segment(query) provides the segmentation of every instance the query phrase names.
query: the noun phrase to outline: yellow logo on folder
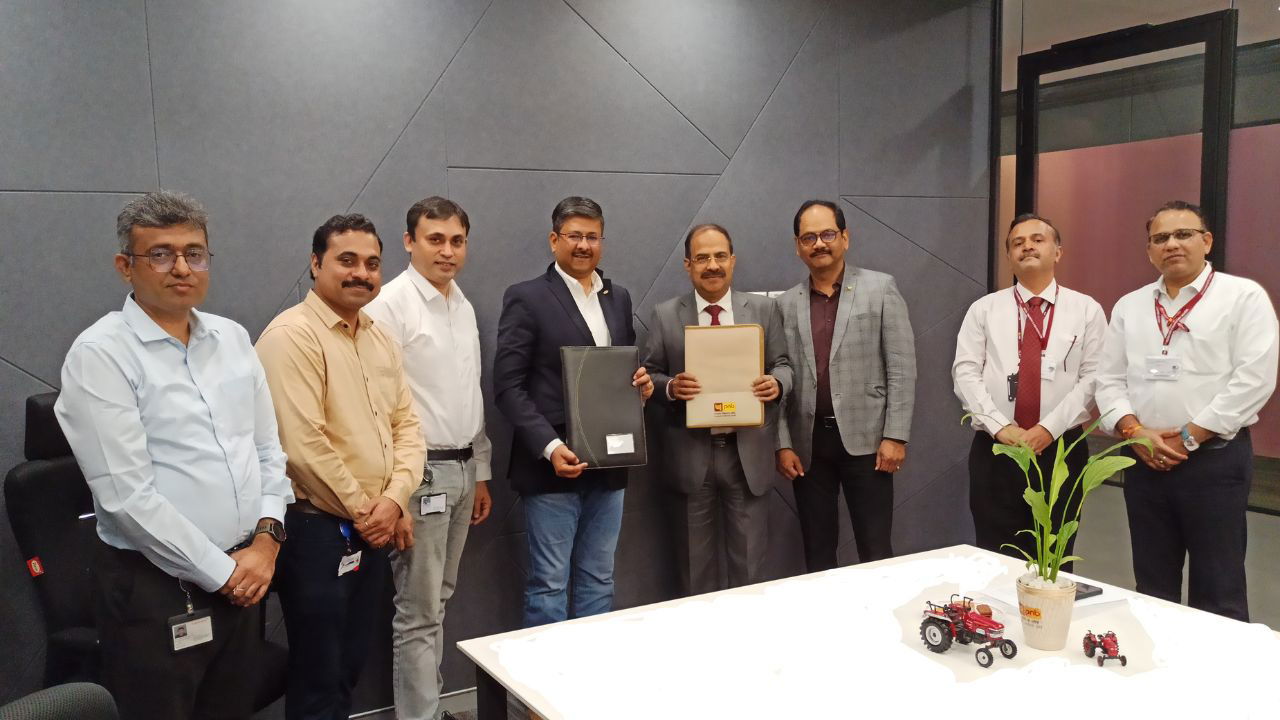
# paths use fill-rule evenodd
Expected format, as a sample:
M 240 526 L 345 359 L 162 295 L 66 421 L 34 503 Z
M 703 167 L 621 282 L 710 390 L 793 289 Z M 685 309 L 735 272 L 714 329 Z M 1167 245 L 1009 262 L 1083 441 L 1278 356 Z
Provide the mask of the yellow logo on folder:
M 736 402 L 718 402 L 713 404 L 713 410 L 717 413 L 736 413 Z

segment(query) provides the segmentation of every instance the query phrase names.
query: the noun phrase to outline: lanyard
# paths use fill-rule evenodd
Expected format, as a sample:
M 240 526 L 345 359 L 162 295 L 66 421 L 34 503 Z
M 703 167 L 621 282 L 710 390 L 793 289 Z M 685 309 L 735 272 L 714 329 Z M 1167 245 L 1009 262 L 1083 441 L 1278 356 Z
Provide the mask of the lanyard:
M 1207 292 L 1216 273 L 1216 268 L 1211 270 L 1202 289 L 1177 312 L 1170 317 L 1159 299 L 1159 290 L 1154 295 L 1155 317 L 1158 331 L 1162 337 L 1162 355 L 1167 355 L 1169 346 L 1174 333 L 1179 329 L 1189 332 L 1189 328 L 1182 322 L 1190 313 Z
M 1048 313 L 1047 322 L 1043 329 L 1035 323 L 1031 317 L 1027 303 L 1023 301 L 1016 286 L 1013 289 L 1014 299 L 1019 311 L 1016 316 L 1018 345 L 1020 351 L 1023 335 L 1023 316 L 1026 315 L 1026 322 L 1030 324 L 1042 341 L 1042 351 L 1047 348 L 1053 325 L 1060 292 L 1060 284 L 1055 291 L 1055 296 Z

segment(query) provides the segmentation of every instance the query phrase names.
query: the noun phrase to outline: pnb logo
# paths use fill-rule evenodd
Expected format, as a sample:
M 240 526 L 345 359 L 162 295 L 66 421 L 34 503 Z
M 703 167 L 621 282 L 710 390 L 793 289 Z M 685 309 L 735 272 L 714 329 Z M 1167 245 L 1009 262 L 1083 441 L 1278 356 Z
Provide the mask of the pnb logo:
M 1020 604 L 1020 610 L 1022 615 L 1029 620 L 1036 621 L 1040 620 L 1042 617 L 1042 613 L 1040 609 Z
M 713 410 L 717 413 L 732 413 L 736 412 L 736 402 L 718 402 L 713 404 Z

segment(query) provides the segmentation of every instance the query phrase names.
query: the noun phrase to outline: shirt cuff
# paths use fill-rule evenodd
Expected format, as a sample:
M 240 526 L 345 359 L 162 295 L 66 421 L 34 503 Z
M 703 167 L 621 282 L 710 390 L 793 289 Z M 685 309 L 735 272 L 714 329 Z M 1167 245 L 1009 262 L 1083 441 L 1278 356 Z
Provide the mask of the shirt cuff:
M 261 504 L 260 517 L 264 517 L 274 519 L 283 523 L 285 512 L 285 503 L 283 497 L 277 495 L 263 494 Z
M 477 462 L 475 465 L 475 482 L 486 482 L 492 479 L 492 473 L 491 464 L 487 462 Z
M 549 461 L 554 450 L 561 445 L 565 443 L 559 438 L 555 438 L 545 447 L 542 453 L 542 456 Z
M 197 577 L 193 579 L 200 588 L 210 593 L 216 593 L 228 582 L 236 567 L 236 561 L 224 552 L 211 553 L 208 563 L 196 569 Z
M 1038 424 L 1044 427 L 1054 439 L 1058 438 L 1065 432 L 1067 428 L 1061 426 L 1061 421 L 1054 418 L 1053 413 L 1051 415 L 1041 419 Z
M 990 435 L 994 438 L 1002 429 L 1012 423 L 1008 418 L 998 411 L 993 410 L 989 417 L 977 417 L 982 428 Z
M 1112 434 L 1116 434 L 1116 426 L 1119 421 L 1125 417 L 1132 414 L 1136 416 L 1130 403 L 1126 399 L 1117 402 L 1113 407 L 1101 414 L 1101 421 L 1100 426 L 1103 431 Z
M 1232 428 L 1220 414 L 1216 412 L 1210 407 L 1206 407 L 1205 409 L 1195 415 L 1190 422 L 1198 426 L 1215 433 L 1220 436 L 1226 436 L 1231 435 L 1239 431 L 1239 428 Z

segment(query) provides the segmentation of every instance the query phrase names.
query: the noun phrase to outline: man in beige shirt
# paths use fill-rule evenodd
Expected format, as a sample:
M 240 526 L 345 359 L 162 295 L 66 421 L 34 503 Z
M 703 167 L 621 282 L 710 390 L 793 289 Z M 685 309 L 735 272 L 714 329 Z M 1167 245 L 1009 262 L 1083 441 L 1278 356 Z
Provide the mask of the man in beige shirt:
M 290 539 L 281 550 L 276 578 L 290 646 L 286 718 L 348 717 L 352 692 L 365 658 L 377 603 L 389 581 L 388 548 L 404 549 L 413 543 L 408 498 L 419 483 L 426 451 L 397 345 L 361 310 L 381 290 L 381 243 L 373 224 L 360 214 L 334 216 L 314 232 L 311 261 L 314 288 L 301 303 L 281 313 L 268 326 L 256 344 L 274 400 L 281 441 L 288 458 L 286 471 L 298 500 L 285 514 Z

